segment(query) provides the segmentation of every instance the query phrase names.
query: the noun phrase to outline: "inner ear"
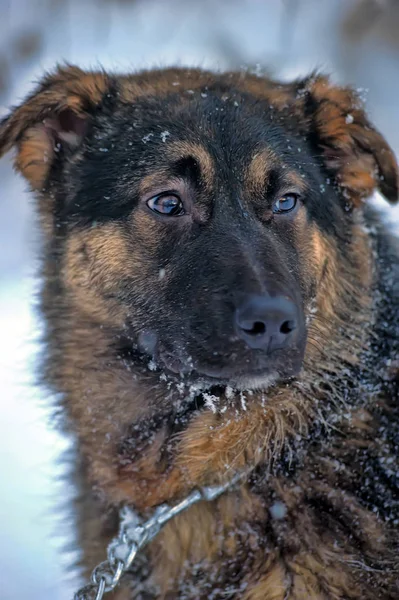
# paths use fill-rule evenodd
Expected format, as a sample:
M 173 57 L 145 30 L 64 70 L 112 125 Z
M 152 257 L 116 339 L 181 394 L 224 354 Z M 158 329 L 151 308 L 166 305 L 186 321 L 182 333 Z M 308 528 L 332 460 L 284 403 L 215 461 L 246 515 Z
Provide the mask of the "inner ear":
M 61 156 L 66 157 L 80 145 L 86 133 L 89 120 L 101 104 L 106 94 L 116 83 L 102 71 L 85 71 L 73 66 L 67 65 L 58 67 L 54 72 L 46 75 L 36 88 L 21 105 L 15 107 L 7 117 L 0 122 L 0 156 L 16 146 L 17 151 L 15 166 L 28 180 L 35 191 L 44 187 L 52 166 Z
M 48 132 L 54 137 L 56 142 L 63 143 L 69 147 L 75 147 L 79 146 L 87 130 L 87 118 L 77 114 L 71 108 L 66 108 L 59 113 L 55 118 L 49 118 L 44 120 L 44 125 Z
M 18 150 L 16 160 L 16 166 L 27 179 L 34 190 L 40 190 L 44 186 L 51 167 L 59 154 L 61 150 L 75 150 L 81 143 L 85 135 L 87 128 L 88 117 L 76 114 L 71 108 L 65 108 L 57 113 L 47 117 L 41 122 L 29 127 L 23 134 L 18 144 Z

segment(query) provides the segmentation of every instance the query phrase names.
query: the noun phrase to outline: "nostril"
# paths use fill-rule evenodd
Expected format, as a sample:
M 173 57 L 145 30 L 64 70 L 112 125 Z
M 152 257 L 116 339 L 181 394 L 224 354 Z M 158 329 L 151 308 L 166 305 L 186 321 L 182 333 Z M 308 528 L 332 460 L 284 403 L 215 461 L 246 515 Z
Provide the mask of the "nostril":
M 285 335 L 289 334 L 290 333 L 296 328 L 296 324 L 294 320 L 287 320 L 283 322 L 280 328 L 280 332 Z
M 252 335 L 261 335 L 265 334 L 266 330 L 266 324 L 260 321 L 258 321 L 253 323 L 253 325 L 251 329 L 243 328 L 243 329 L 247 334 Z
M 234 319 L 234 325 L 236 333 L 245 343 L 250 349 L 260 349 L 265 350 L 269 353 L 286 345 L 295 343 L 295 339 L 292 333 L 298 329 L 300 325 L 298 319 L 297 307 L 293 301 L 286 297 L 280 296 L 260 296 L 250 295 L 236 308 Z

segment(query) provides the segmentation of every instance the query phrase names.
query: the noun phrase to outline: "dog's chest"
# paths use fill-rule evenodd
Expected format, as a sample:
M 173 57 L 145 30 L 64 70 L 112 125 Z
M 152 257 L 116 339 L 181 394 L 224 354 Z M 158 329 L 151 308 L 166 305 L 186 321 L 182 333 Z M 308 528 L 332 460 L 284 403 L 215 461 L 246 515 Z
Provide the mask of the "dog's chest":
M 260 474 L 251 487 L 230 493 L 211 504 L 205 503 L 193 508 L 173 521 L 153 544 L 149 553 L 150 576 L 140 592 L 132 592 L 132 598 L 176 598 L 188 600 L 231 598 L 253 600 L 260 598 L 277 600 L 292 599 L 352 598 L 365 600 L 377 598 L 393 600 L 397 577 L 395 558 L 399 545 L 398 525 L 399 521 L 399 461 L 393 450 L 398 441 L 399 421 L 397 411 L 389 420 L 382 416 L 378 428 L 382 436 L 370 443 L 371 423 L 366 413 L 358 411 L 354 418 L 363 419 L 365 435 L 357 436 L 356 440 L 337 436 L 331 438 L 322 451 L 314 445 L 315 456 L 309 454 L 292 476 L 264 477 Z

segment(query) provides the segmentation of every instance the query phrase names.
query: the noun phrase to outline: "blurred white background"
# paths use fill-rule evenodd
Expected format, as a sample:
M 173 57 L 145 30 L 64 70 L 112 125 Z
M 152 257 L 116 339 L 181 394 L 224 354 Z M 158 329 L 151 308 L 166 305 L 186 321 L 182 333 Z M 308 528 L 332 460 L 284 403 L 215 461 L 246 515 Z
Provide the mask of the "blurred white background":
M 87 67 L 102 66 L 121 71 L 171 64 L 204 66 L 218 69 L 247 67 L 258 70 L 265 67 L 286 78 L 304 74 L 317 67 L 332 73 L 337 80 L 365 89 L 368 107 L 374 121 L 399 153 L 399 36 L 399 0 L 38 0 L 0 0 L 0 117 L 22 99 L 43 72 L 63 60 Z M 78 578 L 67 571 L 76 554 L 66 547 L 74 542 L 73 520 L 68 510 L 68 499 L 74 494 L 64 476 L 66 470 L 62 455 L 73 444 L 54 427 L 50 398 L 34 385 L 40 319 L 35 312 L 36 268 L 40 242 L 35 222 L 33 201 L 20 177 L 13 173 L 11 156 L 0 161 L 0 529 L 0 597 L 4 600 L 66 600 L 72 597 Z M 389 209 L 377 198 L 386 219 L 399 228 L 399 209 Z

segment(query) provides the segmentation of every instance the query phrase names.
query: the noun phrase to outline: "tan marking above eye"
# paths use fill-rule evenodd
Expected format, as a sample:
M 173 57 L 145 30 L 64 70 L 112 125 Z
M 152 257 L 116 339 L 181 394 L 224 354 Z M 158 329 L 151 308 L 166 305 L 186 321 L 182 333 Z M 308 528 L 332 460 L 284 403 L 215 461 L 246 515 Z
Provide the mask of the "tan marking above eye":
M 287 168 L 284 173 L 283 183 L 286 187 L 290 188 L 300 195 L 305 194 L 308 189 L 308 186 L 304 178 L 295 171 Z
M 264 192 L 265 184 L 267 181 L 267 177 L 270 172 L 277 164 L 277 158 L 271 149 L 265 149 L 254 154 L 251 158 L 244 177 L 244 184 L 250 193 L 258 194 Z
M 266 148 L 252 156 L 245 172 L 244 183 L 246 190 L 249 195 L 262 196 L 267 192 L 268 180 L 271 173 L 274 169 L 279 169 L 282 190 L 278 192 L 280 196 L 291 192 L 300 195 L 304 194 L 307 190 L 307 185 L 304 179 L 294 169 L 290 168 L 282 162 L 270 148 Z
M 187 141 L 176 141 L 168 144 L 165 153 L 168 158 L 172 161 L 178 161 L 191 157 L 195 159 L 199 168 L 202 182 L 206 190 L 210 191 L 213 188 L 215 180 L 215 168 L 213 160 L 209 153 L 202 145 Z
M 139 194 L 147 199 L 148 199 L 153 195 L 177 188 L 178 189 L 181 184 L 181 180 L 171 178 L 167 168 L 156 168 L 153 172 L 142 179 L 139 185 Z

